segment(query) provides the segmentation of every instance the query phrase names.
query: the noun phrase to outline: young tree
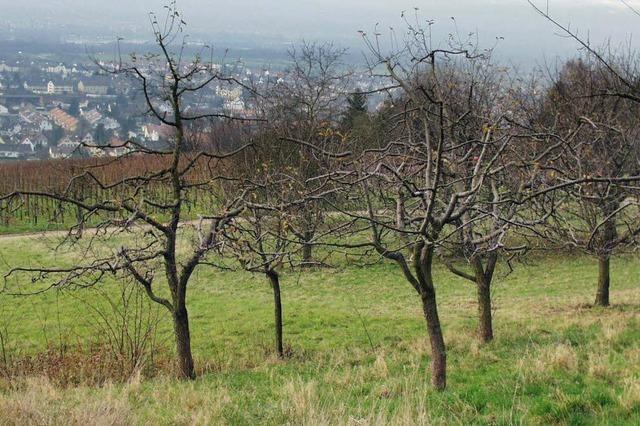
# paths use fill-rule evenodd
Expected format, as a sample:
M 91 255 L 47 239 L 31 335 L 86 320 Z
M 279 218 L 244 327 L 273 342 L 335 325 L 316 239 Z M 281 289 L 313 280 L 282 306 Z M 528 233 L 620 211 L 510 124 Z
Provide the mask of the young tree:
M 291 50 L 290 54 L 292 65 L 281 81 L 264 91 L 260 100 L 261 110 L 272 132 L 287 149 L 281 149 L 279 155 L 284 155 L 287 161 L 280 161 L 280 165 L 287 168 L 288 173 L 293 177 L 292 183 L 299 193 L 299 198 L 305 198 L 304 194 L 311 192 L 316 184 L 313 178 L 323 174 L 325 165 L 320 157 L 342 142 L 338 129 L 338 124 L 346 90 L 348 72 L 343 70 L 342 58 L 345 52 L 329 44 L 313 44 L 304 44 L 298 49 Z M 320 264 L 313 256 L 314 239 L 325 218 L 324 211 L 324 200 L 317 198 L 309 198 L 288 212 L 292 215 L 289 225 L 291 233 L 298 239 L 302 246 L 302 265 L 311 266 Z
M 241 269 L 253 273 L 264 274 L 272 288 L 274 305 L 275 350 L 279 358 L 285 358 L 283 338 L 283 316 L 279 270 L 286 261 L 293 265 L 293 249 L 295 236 L 291 235 L 289 228 L 290 219 L 284 211 L 289 195 L 298 193 L 293 188 L 292 177 L 286 163 L 288 147 L 286 143 L 282 143 L 264 128 L 256 128 L 256 133 L 264 132 L 257 136 L 253 147 L 232 160 L 233 167 L 244 172 L 238 179 L 225 183 L 228 193 L 246 192 L 247 196 L 242 204 L 243 212 L 222 233 L 223 238 L 219 250 L 220 258 L 229 260 L 223 265 L 227 269 Z
M 1 201 L 11 204 L 26 196 L 53 199 L 65 205 L 76 207 L 82 212 L 77 223 L 68 233 L 66 241 L 78 245 L 84 242 L 86 256 L 72 266 L 46 267 L 17 267 L 8 272 L 7 278 L 23 273 L 31 274 L 33 282 L 45 282 L 48 287 L 73 286 L 84 287 L 98 284 L 110 275 L 131 277 L 144 289 L 148 297 L 168 310 L 173 320 L 179 376 L 188 380 L 196 376 L 191 347 L 191 335 L 187 305 L 187 292 L 194 270 L 205 261 L 206 255 L 217 247 L 221 230 L 242 211 L 240 194 L 219 200 L 220 182 L 233 178 L 225 162 L 243 151 L 246 145 L 223 149 L 212 141 L 212 124 L 227 116 L 198 107 L 187 109 L 188 99 L 198 99 L 197 94 L 216 81 L 233 81 L 219 73 L 213 63 L 202 59 L 202 55 L 187 59 L 183 34 L 184 23 L 175 7 L 175 3 L 171 3 L 163 20 L 151 14 L 151 21 L 158 52 L 139 57 L 134 55 L 128 64 L 120 59 L 113 68 L 104 68 L 107 72 L 130 77 L 138 86 L 144 97 L 149 116 L 172 129 L 172 137 L 165 148 L 151 148 L 129 141 L 122 147 L 93 147 L 108 152 L 126 147 L 126 153 L 85 168 L 75 175 L 62 190 L 46 189 L 35 191 L 18 190 L 3 196 Z M 197 229 L 184 223 L 187 203 L 193 201 L 198 193 L 206 193 L 211 201 Z M 139 167 L 127 167 L 117 176 L 110 176 L 102 171 L 136 157 Z M 86 226 L 94 226 L 96 231 L 79 233 Z M 186 251 L 178 250 L 185 243 Z
M 280 287 L 281 271 L 287 267 L 291 269 L 309 267 L 309 258 L 305 246 L 320 245 L 324 237 L 335 237 L 338 230 L 346 225 L 341 222 L 336 223 L 330 217 L 321 224 L 314 224 L 314 233 L 311 240 L 301 238 L 295 227 L 303 211 L 311 206 L 324 212 L 329 200 L 335 200 L 341 188 L 333 182 L 329 168 L 334 159 L 347 157 L 349 153 L 334 153 L 325 150 L 339 147 L 339 142 L 330 140 L 328 134 L 322 141 L 322 145 L 304 145 L 309 154 L 308 161 L 315 162 L 308 168 L 322 172 L 322 175 L 311 176 L 307 174 L 301 175 L 296 165 L 301 145 L 298 141 L 283 140 L 279 134 L 275 133 L 271 122 L 255 129 L 253 147 L 232 160 L 232 167 L 243 172 L 237 179 L 226 183 L 230 194 L 245 193 L 242 213 L 222 232 L 221 257 L 228 260 L 225 264 L 225 268 L 241 268 L 249 272 L 264 274 L 271 284 L 274 300 L 276 352 L 280 358 L 284 358 L 282 303 Z M 325 247 L 325 254 L 330 254 L 331 250 Z
M 249 272 L 263 274 L 268 279 L 273 293 L 274 311 L 275 348 L 279 358 L 285 358 L 285 352 L 283 338 L 283 316 L 279 269 L 286 262 L 292 263 L 291 240 L 289 236 L 286 215 L 279 211 L 263 206 L 250 206 L 245 208 L 243 214 L 225 230 L 221 253 L 223 257 L 237 261 L 241 268 Z

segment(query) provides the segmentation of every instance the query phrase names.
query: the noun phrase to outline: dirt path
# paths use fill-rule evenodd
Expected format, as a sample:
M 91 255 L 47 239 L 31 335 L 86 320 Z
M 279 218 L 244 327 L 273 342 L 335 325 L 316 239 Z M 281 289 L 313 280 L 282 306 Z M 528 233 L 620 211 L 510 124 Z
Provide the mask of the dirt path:
M 26 232 L 11 234 L 0 234 L 0 242 L 10 241 L 12 240 L 28 238 L 61 238 L 67 235 L 69 231 L 68 229 L 63 229 L 59 230 L 38 231 L 30 232 Z M 195 225 L 199 223 L 199 220 L 193 220 L 180 223 L 180 227 L 187 225 Z M 82 234 L 91 234 L 96 232 L 98 228 L 85 228 Z M 146 229 L 150 227 L 150 225 L 140 225 L 135 228 L 138 229 Z M 109 229 L 117 229 L 116 227 Z
M 68 232 L 68 230 L 52 230 L 48 231 L 29 232 L 10 234 L 0 234 L 0 241 L 8 241 L 18 239 L 37 237 L 61 237 L 65 236 Z M 96 230 L 92 228 L 86 231 Z

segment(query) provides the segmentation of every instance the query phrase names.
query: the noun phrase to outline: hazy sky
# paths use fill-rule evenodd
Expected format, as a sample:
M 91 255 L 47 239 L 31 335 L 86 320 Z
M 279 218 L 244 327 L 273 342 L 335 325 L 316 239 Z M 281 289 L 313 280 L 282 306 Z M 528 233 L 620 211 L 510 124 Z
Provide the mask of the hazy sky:
M 183 11 L 191 32 L 211 35 L 219 45 L 221 35 L 243 34 L 254 35 L 257 41 L 262 37 L 274 37 L 286 40 L 314 39 L 318 38 L 335 40 L 344 45 L 358 46 L 357 30 L 372 30 L 377 22 L 383 34 L 390 26 L 401 28 L 400 14 L 404 9 L 413 14 L 413 8 L 418 6 L 421 19 L 435 19 L 437 32 L 443 37 L 454 28 L 450 17 L 455 16 L 459 32 L 478 31 L 483 42 L 489 44 L 497 37 L 505 37 L 498 48 L 507 56 L 551 56 L 575 49 L 574 44 L 554 34 L 554 28 L 532 10 L 525 0 L 233 0 L 178 0 L 178 6 Z M 111 32 L 115 35 L 133 27 L 144 29 L 147 25 L 147 11 L 161 9 L 166 0 L 0 0 L 1 21 L 28 21 L 37 26 L 39 21 L 73 26 L 87 24 L 93 26 L 103 34 Z M 615 44 L 629 39 L 636 28 L 640 28 L 640 18 L 627 8 L 623 2 L 640 9 L 640 0 L 549 0 L 549 11 L 562 22 L 570 24 L 599 44 L 610 38 Z M 541 6 L 546 7 L 546 0 L 536 0 Z

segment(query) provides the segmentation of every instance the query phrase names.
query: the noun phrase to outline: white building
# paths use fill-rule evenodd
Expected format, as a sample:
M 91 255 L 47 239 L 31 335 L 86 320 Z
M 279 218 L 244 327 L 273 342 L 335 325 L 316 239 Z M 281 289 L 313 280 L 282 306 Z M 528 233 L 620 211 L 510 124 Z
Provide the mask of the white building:
M 0 72 L 19 72 L 21 68 L 17 67 L 10 66 L 4 63 L 0 63 Z
M 242 96 L 242 88 L 238 87 L 228 88 L 224 88 L 216 85 L 216 95 L 221 97 L 228 101 L 234 101 L 238 99 Z
M 37 94 L 56 94 L 73 93 L 74 91 L 73 86 L 70 85 L 56 84 L 52 81 L 49 81 L 46 85 L 42 86 L 35 85 L 31 85 L 25 82 L 23 86 L 25 90 L 29 90 L 30 91 Z
M 234 113 L 235 112 L 243 112 L 245 108 L 245 105 L 243 101 L 239 99 L 234 100 L 230 101 L 225 101 L 223 107 L 226 111 Z

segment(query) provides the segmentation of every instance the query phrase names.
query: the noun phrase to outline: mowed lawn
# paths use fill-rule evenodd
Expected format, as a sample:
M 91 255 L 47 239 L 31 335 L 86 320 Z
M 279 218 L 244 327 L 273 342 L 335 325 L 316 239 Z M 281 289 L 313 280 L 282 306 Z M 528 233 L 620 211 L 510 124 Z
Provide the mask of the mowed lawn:
M 292 356 L 282 362 L 273 355 L 273 308 L 270 288 L 263 276 L 236 272 L 217 272 L 203 267 L 197 272 L 188 293 L 193 349 L 199 376 L 195 382 L 179 382 L 163 369 L 152 377 L 134 376 L 126 382 L 110 381 L 96 387 L 82 381 L 61 386 L 39 373 L 11 380 L 0 377 L 0 424 L 352 424 L 640 424 L 640 264 L 636 256 L 619 257 L 612 262 L 612 308 L 591 308 L 597 274 L 596 264 L 587 257 L 550 254 L 517 265 L 513 273 L 500 272 L 495 279 L 494 302 L 495 342 L 481 347 L 475 340 L 475 287 L 438 267 L 436 274 L 439 305 L 448 351 L 448 388 L 438 394 L 429 387 L 429 348 L 419 300 L 393 264 L 304 271 L 283 271 L 284 336 Z M 65 346 L 68 352 L 102 338 L 93 307 L 105 307 L 104 298 L 94 289 L 51 291 L 32 296 L 13 296 L 8 293 L 34 288 L 30 282 L 10 280 L 0 298 L 1 329 L 5 329 L 5 349 L 14 359 Z M 53 253 L 54 240 L 27 237 L 0 239 L 0 271 L 4 273 L 9 267 L 74 262 L 82 253 Z M 160 309 L 158 357 L 170 358 L 173 345 L 169 316 Z M 116 291 L 113 281 L 102 286 L 107 293 Z

